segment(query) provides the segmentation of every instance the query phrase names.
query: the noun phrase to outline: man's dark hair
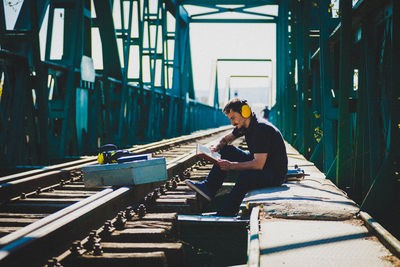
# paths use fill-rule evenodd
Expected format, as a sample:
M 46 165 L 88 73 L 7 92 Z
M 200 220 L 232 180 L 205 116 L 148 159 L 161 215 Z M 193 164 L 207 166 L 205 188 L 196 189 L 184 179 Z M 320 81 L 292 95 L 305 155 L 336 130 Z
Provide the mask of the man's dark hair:
M 230 100 L 229 100 L 227 104 L 225 106 L 223 110 L 223 111 L 225 114 L 229 114 L 231 111 L 235 111 L 236 112 L 241 113 L 241 109 L 243 105 L 247 104 L 247 102 L 246 100 L 242 100 L 238 98 L 234 98 Z

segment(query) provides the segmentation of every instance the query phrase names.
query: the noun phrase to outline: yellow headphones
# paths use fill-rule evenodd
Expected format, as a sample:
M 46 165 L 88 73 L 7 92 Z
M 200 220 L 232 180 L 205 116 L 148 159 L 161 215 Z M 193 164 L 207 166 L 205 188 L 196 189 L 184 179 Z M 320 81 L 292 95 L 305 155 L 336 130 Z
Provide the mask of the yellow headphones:
M 244 103 L 241 108 L 241 112 L 240 112 L 242 116 L 242 117 L 247 118 L 249 118 L 251 116 L 252 112 L 250 106 L 248 105 L 246 100 L 244 100 Z

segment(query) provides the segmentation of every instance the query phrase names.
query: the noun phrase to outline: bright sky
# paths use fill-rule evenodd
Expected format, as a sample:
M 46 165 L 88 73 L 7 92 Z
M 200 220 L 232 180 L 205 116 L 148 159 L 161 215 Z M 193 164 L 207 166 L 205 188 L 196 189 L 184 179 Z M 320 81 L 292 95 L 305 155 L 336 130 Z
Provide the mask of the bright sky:
M 269 100 L 269 91 L 271 84 L 274 91 L 275 86 L 276 42 L 276 24 L 259 23 L 249 24 L 245 23 L 227 24 L 191 23 L 190 32 L 194 83 L 197 96 L 203 96 L 214 90 L 216 60 L 226 58 L 271 59 L 273 63 L 261 62 L 219 62 L 218 67 L 218 82 L 220 90 L 219 95 L 222 102 L 227 96 L 227 88 L 230 82 L 232 96 L 235 91 L 239 93 L 239 97 L 248 98 L 245 94 L 252 94 L 253 99 L 256 91 L 248 90 L 239 90 L 245 88 L 265 88 L 265 94 L 259 95 L 260 102 L 268 104 Z M 21 0 L 3 1 L 5 7 L 7 28 L 13 27 L 23 1 Z M 62 54 L 62 45 L 62 31 L 54 30 L 53 35 L 53 43 L 56 48 L 51 50 L 51 58 L 61 58 Z M 222 15 L 212 15 L 207 18 L 261 18 L 234 13 L 226 13 Z M 266 14 L 277 15 L 277 6 L 265 6 L 251 11 L 260 11 Z M 208 10 L 200 7 L 184 6 L 191 15 Z M 56 10 L 55 18 L 57 25 L 63 25 L 63 10 Z M 229 78 L 233 75 L 257 75 L 270 76 L 267 78 Z M 99 65 L 99 57 L 101 57 L 101 46 L 100 49 L 93 49 L 97 52 L 93 54 L 95 64 Z M 45 39 L 45 31 L 41 31 L 41 39 Z M 42 28 L 46 28 L 48 23 L 45 23 Z M 94 35 L 94 43 L 98 43 Z M 44 46 L 42 46 L 42 54 L 44 54 Z M 116 26 L 120 23 L 116 20 Z M 271 82 L 271 74 L 274 78 Z M 119 9 L 119 5 L 114 7 Z M 46 14 L 46 22 L 48 14 Z
M 190 26 L 190 36 L 194 82 L 197 96 L 204 96 L 211 92 L 209 104 L 213 103 L 213 93 L 215 86 L 216 63 L 218 59 L 271 59 L 273 62 L 218 62 L 218 78 L 219 96 L 220 104 L 223 106 L 228 96 L 228 86 L 231 85 L 231 98 L 236 90 L 239 97 L 247 99 L 252 106 L 258 105 L 260 110 L 270 103 L 269 95 L 269 91 L 271 84 L 274 91 L 275 86 L 276 42 L 276 25 L 272 23 L 229 23 L 225 24 L 221 23 L 192 23 Z M 208 16 L 208 18 L 261 18 L 235 13 L 225 13 L 220 15 Z M 266 6 L 251 10 L 273 15 L 277 15 L 277 6 Z M 199 12 L 200 8 L 188 6 L 190 7 L 185 6 L 191 15 Z M 231 78 L 231 76 L 270 76 L 266 78 Z M 258 88 L 253 90 L 250 88 Z
M 242 58 L 249 59 L 271 59 L 274 65 L 276 61 L 276 51 L 275 24 L 201 24 L 199 23 L 190 25 L 191 38 L 192 60 L 194 75 L 194 80 L 197 90 L 208 90 L 210 86 L 214 86 L 212 79 L 215 74 L 215 67 L 217 59 L 231 58 L 238 59 Z M 271 75 L 271 63 L 261 62 L 218 62 L 218 68 L 219 86 L 227 87 L 227 80 L 230 75 Z M 260 80 L 246 78 L 236 81 L 232 81 L 235 85 L 240 86 L 250 83 L 254 86 L 260 86 Z
M 275 57 L 276 53 L 275 24 L 222 24 L 196 23 L 190 25 L 192 58 L 192 63 L 194 74 L 194 82 L 197 95 L 200 96 L 207 94 L 210 89 L 213 91 L 215 80 L 215 68 L 217 59 L 226 58 L 245 58 L 272 59 L 273 64 L 262 62 L 253 62 L 249 63 L 243 62 L 220 62 L 218 65 L 218 82 L 221 89 L 220 93 L 220 99 L 227 97 L 227 90 L 228 82 L 230 82 L 233 94 L 234 88 L 255 87 L 270 87 L 271 82 L 270 78 L 233 78 L 229 80 L 229 76 L 234 75 L 261 75 L 270 76 L 274 71 L 271 66 L 276 64 Z M 12 28 L 15 23 L 18 14 L 23 2 L 22 0 L 13 0 L 6 3 L 3 1 L 7 19 L 6 17 L 7 28 Z M 51 58 L 60 59 L 62 55 L 62 47 L 63 37 L 62 30 L 53 29 L 53 44 L 51 54 Z M 210 18 L 257 18 L 257 17 L 234 13 L 227 13 L 206 17 Z M 102 67 L 101 50 L 101 46 L 97 45 L 98 49 L 94 49 L 93 55 L 95 66 Z M 57 9 L 54 16 L 55 22 L 58 27 L 62 28 L 64 18 L 63 9 Z M 267 14 L 277 14 L 277 7 L 266 6 L 255 9 L 251 11 L 260 11 Z M 185 6 L 190 14 L 194 14 L 211 10 L 208 9 L 190 6 Z M 42 44 L 44 43 L 47 25 L 48 12 L 47 12 L 41 32 L 41 38 Z M 121 23 L 117 17 L 119 6 L 117 3 L 114 7 L 116 12 L 114 12 L 116 28 Z M 93 44 L 99 43 L 98 33 L 94 31 Z M 44 44 L 41 48 L 42 59 L 44 57 Z M 266 101 L 267 95 L 262 97 Z

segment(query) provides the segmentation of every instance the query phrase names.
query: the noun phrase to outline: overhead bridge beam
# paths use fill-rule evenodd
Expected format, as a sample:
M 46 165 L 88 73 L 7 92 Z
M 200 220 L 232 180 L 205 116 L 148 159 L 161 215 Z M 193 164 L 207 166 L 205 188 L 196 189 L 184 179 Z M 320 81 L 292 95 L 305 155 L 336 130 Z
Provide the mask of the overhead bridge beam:
M 241 0 L 206 0 L 208 1 L 202 0 L 184 0 L 179 3 L 185 5 L 185 4 L 196 5 L 202 5 L 206 4 L 211 5 L 240 5 L 244 4 L 249 5 L 278 5 L 280 1 L 278 0 L 245 0 L 247 1 Z
M 190 19 L 189 23 L 276 23 L 277 20 L 275 19 Z

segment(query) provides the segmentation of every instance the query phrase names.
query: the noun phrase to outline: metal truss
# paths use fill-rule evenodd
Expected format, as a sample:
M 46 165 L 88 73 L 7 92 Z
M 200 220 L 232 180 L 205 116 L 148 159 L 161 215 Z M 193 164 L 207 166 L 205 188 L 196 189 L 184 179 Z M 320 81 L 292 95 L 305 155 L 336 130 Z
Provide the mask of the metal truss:
M 340 0 L 339 18 L 332 18 L 331 1 L 297 0 L 210 0 L 206 1 L 192 0 L 131 0 L 109 1 L 93 0 L 96 17 L 91 12 L 91 1 L 65 0 L 34 0 L 24 1 L 14 29 L 6 29 L 4 3 L 0 4 L 0 155 L 2 165 L 6 167 L 49 163 L 51 159 L 58 159 L 95 152 L 99 144 L 110 143 L 125 146 L 182 134 L 227 123 L 218 107 L 218 83 L 215 90 L 213 107 L 195 102 L 190 51 L 189 23 L 214 22 L 277 23 L 277 81 L 276 104 L 271 111 L 270 118 L 282 131 L 285 138 L 325 173 L 331 179 L 377 219 L 381 219 L 394 234 L 399 234 L 400 211 L 398 206 L 400 195 L 400 100 L 400 39 L 400 1 L 380 0 L 359 1 L 353 6 L 350 0 Z M 95 71 L 91 63 L 93 42 L 91 36 L 92 29 L 98 29 L 101 38 L 103 69 Z M 51 57 L 54 46 L 55 14 L 64 16 L 62 55 L 59 59 Z M 232 12 L 258 16 L 254 19 L 214 20 L 203 16 L 225 12 Z M 279 4 L 278 17 L 249 11 L 247 8 L 270 4 Z M 189 16 L 184 5 L 197 5 L 211 8 L 212 12 Z M 44 56 L 40 54 L 39 32 L 45 19 L 48 23 Z M 121 25 L 116 28 L 113 16 L 114 5 L 119 2 Z M 168 30 L 166 19 L 168 12 L 175 18 L 175 31 Z M 173 41 L 173 59 L 167 53 Z M 136 76 L 131 74 L 130 67 L 136 68 Z M 232 9 L 222 5 L 235 5 Z
M 227 123 L 221 112 L 195 101 L 191 64 L 188 16 L 185 10 L 174 1 L 133 1 L 107 1 L 93 0 L 93 13 L 90 1 L 66 0 L 35 0 L 23 2 L 17 21 L 13 29 L 6 29 L 4 4 L 0 9 L 0 79 L 1 83 L 0 104 L 0 156 L 3 160 L 1 166 L 9 170 L 14 167 L 47 165 L 57 159 L 95 153 L 101 144 L 112 143 L 124 147 L 143 142 L 189 133 L 195 130 L 213 127 Z M 91 59 L 93 46 L 92 29 L 100 33 L 103 69 L 95 70 Z M 113 9 L 119 6 L 121 24 L 116 27 Z M 167 30 L 167 12 L 175 21 L 175 29 Z M 38 33 L 47 22 L 45 43 L 41 42 Z M 173 56 L 169 56 L 170 45 L 174 45 Z M 54 56 L 54 50 L 61 50 L 59 57 Z M 136 75 L 129 72 L 130 68 L 138 70 Z M 63 40 L 61 45 L 56 45 L 56 38 Z M 44 53 L 39 52 L 44 44 Z
M 246 58 L 220 58 L 222 59 L 217 59 L 215 65 L 215 81 L 214 94 L 214 98 L 213 103 L 214 107 L 219 108 L 219 95 L 218 74 L 218 68 L 219 62 L 267 62 L 272 63 L 272 59 L 266 59 Z M 254 78 L 267 77 L 269 76 L 245 75 L 229 75 L 230 78 L 234 77 L 239 78 Z M 228 88 L 229 89 L 228 94 L 228 99 L 230 99 L 231 95 L 230 88 L 230 84 Z M 272 83 L 271 81 L 271 85 L 272 87 Z
M 399 203 L 400 178 L 399 125 L 400 108 L 399 95 L 399 48 L 399 28 L 400 6 L 398 1 L 359 1 L 352 7 L 352 1 L 340 0 L 339 18 L 333 18 L 330 1 L 316 1 L 306 0 L 298 1 L 280 0 L 277 30 L 277 59 L 279 63 L 277 67 L 277 103 L 272 112 L 275 122 L 282 131 L 286 139 L 325 172 L 327 176 L 376 218 L 395 234 L 400 234 L 398 226 L 400 220 L 398 204 L 393 210 L 393 203 Z

